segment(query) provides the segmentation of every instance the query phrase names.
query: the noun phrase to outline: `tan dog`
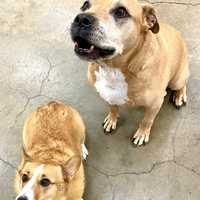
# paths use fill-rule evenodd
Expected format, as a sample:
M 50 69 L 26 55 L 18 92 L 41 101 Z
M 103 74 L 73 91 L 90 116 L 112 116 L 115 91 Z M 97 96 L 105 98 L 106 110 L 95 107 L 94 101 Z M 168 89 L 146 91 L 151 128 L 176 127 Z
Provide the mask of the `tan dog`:
M 140 124 L 138 129 L 131 139 L 134 144 L 141 145 L 148 142 L 151 128 L 155 118 L 161 108 L 166 92 L 167 87 L 174 91 L 173 102 L 179 108 L 187 102 L 186 90 L 186 86 L 189 74 L 187 54 L 187 48 L 179 32 L 167 24 L 159 23 L 156 16 L 154 8 L 148 4 L 144 5 L 135 0 L 93 0 L 84 2 L 81 13 L 75 18 L 71 28 L 71 35 L 75 45 L 75 51 L 77 55 L 84 59 L 91 61 L 88 68 L 88 79 L 96 88 L 100 95 L 110 106 L 110 112 L 104 122 L 104 129 L 107 134 L 116 129 L 118 114 L 118 107 L 124 105 L 136 107 L 140 106 L 145 108 L 144 118 Z
M 78 112 L 72 108 L 59 102 L 50 102 L 49 104 L 38 108 L 37 110 L 30 115 L 26 121 L 23 132 L 23 139 L 24 149 L 23 158 L 16 175 L 15 184 L 15 188 L 18 195 L 16 200 L 81 200 L 84 189 L 84 171 L 82 163 L 82 155 L 85 159 L 88 153 L 84 145 L 85 137 L 85 126 Z

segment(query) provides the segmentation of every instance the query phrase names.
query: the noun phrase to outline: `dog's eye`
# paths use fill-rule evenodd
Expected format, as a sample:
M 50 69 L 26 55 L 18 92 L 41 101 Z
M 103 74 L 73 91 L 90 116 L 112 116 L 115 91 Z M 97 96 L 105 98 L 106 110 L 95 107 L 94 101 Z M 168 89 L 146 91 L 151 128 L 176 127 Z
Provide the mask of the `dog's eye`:
M 91 7 L 91 5 L 89 1 L 85 1 L 82 7 L 81 8 L 82 11 L 85 11 Z
M 22 182 L 25 183 L 29 181 L 29 179 L 28 175 L 24 174 L 23 173 L 21 180 L 22 178 Z
M 40 185 L 43 187 L 48 187 L 51 183 L 49 179 L 45 178 L 44 178 L 40 180 Z
M 125 10 L 127 9 L 123 7 L 119 7 L 115 9 L 112 11 L 112 12 L 115 18 L 124 18 L 129 17 L 129 14 L 127 10 Z

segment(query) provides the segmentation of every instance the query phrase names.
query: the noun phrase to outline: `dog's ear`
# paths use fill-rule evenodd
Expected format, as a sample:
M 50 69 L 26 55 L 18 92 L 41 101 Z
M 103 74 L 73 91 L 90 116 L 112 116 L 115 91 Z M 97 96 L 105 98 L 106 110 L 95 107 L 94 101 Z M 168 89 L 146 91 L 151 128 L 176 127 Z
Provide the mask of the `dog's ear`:
M 74 156 L 72 157 L 64 164 L 62 168 L 63 168 L 63 170 L 64 176 L 68 178 L 72 178 L 76 173 L 79 169 L 81 164 L 81 157 L 79 156 Z
M 155 34 L 159 32 L 160 27 L 156 16 L 156 12 L 153 6 L 149 4 L 143 4 L 142 6 L 143 18 L 145 27 L 147 27 L 147 30 L 151 30 L 154 34 L 155 32 Z
M 31 158 L 27 153 L 24 147 L 22 149 L 23 157 L 25 161 L 31 161 L 32 159 Z

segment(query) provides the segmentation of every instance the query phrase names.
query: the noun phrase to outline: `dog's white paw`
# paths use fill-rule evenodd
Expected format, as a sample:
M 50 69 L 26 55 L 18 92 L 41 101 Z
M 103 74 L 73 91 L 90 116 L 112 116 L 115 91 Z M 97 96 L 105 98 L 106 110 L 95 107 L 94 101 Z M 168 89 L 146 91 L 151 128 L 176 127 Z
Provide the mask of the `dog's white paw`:
M 149 131 L 145 131 L 147 132 L 140 130 L 142 129 L 138 129 L 136 133 L 134 135 L 132 139 L 132 143 L 136 145 L 140 146 L 144 144 L 149 142 L 149 137 L 150 133 Z
M 82 155 L 84 160 L 86 160 L 88 156 L 88 154 L 89 154 L 87 149 L 85 145 L 86 144 L 82 144 Z
M 175 105 L 178 107 L 180 107 L 186 104 L 187 102 L 187 98 L 186 94 L 182 94 L 184 93 L 177 95 L 175 98 Z
M 186 87 L 185 87 L 182 89 L 177 91 L 173 91 L 172 96 L 172 104 L 173 102 L 176 107 L 178 109 L 183 106 L 186 105 L 187 101 Z
M 116 130 L 117 126 L 117 123 L 118 117 L 115 117 L 110 114 L 105 118 L 103 125 L 104 131 L 104 132 L 108 134 L 109 133 L 110 133 L 115 130 Z

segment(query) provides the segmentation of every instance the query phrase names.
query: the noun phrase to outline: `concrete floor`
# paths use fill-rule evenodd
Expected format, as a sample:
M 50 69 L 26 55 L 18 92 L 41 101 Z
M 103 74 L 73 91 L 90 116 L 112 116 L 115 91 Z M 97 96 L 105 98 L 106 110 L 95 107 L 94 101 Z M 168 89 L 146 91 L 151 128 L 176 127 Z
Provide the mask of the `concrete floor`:
M 38 105 L 43 104 L 53 99 L 58 99 L 70 104 L 80 111 L 87 125 L 87 144 L 90 154 L 86 165 L 87 185 L 85 193 L 85 200 L 191 200 L 200 200 L 200 121 L 200 27 L 200 5 L 199 0 L 161 0 L 157 3 L 153 0 L 158 10 L 160 19 L 169 22 L 182 32 L 188 44 L 191 70 L 191 75 L 188 92 L 189 102 L 187 106 L 178 111 L 169 104 L 167 98 L 153 128 L 151 140 L 149 144 L 141 148 L 133 148 L 129 142 L 129 137 L 137 128 L 138 123 L 142 116 L 142 111 L 138 109 L 134 110 L 122 110 L 120 126 L 116 134 L 112 136 L 104 136 L 101 125 L 107 111 L 107 107 L 92 87 L 87 82 L 86 74 L 87 68 L 85 62 L 81 61 L 74 55 L 69 33 L 70 23 L 80 7 L 80 2 L 76 0 L 50 0 L 46 1 L 38 0 L 0 0 L 0 131 L 1 136 L 0 143 L 0 199 L 7 200 L 14 199 L 13 180 L 16 167 L 20 160 L 22 129 L 24 120 L 29 112 L 35 109 Z

